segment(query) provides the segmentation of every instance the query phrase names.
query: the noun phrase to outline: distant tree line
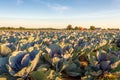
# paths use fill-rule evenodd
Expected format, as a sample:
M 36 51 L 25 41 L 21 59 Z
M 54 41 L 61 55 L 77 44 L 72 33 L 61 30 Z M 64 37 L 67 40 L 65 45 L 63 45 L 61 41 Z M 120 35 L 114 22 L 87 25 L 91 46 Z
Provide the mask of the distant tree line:
M 66 29 L 69 30 L 86 30 L 88 29 L 83 27 L 79 26 L 81 27 L 75 26 L 73 29 L 73 26 L 69 24 Z M 95 30 L 97 28 L 94 26 L 90 26 L 89 30 L 90 29 L 91 30 Z
M 101 27 L 97 27 L 93 26 L 93 25 L 88 28 L 80 27 L 77 26 L 73 27 L 73 26 L 69 24 L 66 29 L 67 30 L 120 30 L 119 28 L 112 28 L 102 29 Z
M 80 26 L 81 27 L 75 26 L 73 29 L 73 26 L 69 24 L 66 29 L 67 30 L 86 30 L 88 28 L 84 28 Z
M 49 28 L 26 28 L 21 26 L 17 28 L 13 27 L 0 27 L 0 30 L 120 30 L 119 28 L 111 28 L 103 29 L 100 27 L 90 26 L 89 28 L 85 28 L 80 26 L 75 26 L 75 27 L 70 24 L 65 28 L 63 29 Z
M 13 27 L 0 27 L 0 30 L 22 30 L 27 29 L 25 27 L 21 27 L 17 28 Z
M 21 27 L 17 28 L 13 27 L 0 27 L 0 30 L 58 30 L 54 28 L 29 28 Z

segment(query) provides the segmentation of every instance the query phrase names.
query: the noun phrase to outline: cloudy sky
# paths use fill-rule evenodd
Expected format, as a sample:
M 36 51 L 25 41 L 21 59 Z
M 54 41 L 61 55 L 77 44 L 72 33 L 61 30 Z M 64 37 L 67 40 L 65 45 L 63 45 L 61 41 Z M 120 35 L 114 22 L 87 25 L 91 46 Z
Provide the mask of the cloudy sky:
M 0 26 L 13 26 L 17 27 L 21 26 L 28 27 L 42 27 L 47 28 L 45 27 L 61 28 L 65 28 L 68 24 L 72 24 L 74 26 L 79 26 L 88 27 L 92 25 L 99 27 L 107 28 L 110 27 L 119 28 L 120 26 L 120 0 L 0 0 Z

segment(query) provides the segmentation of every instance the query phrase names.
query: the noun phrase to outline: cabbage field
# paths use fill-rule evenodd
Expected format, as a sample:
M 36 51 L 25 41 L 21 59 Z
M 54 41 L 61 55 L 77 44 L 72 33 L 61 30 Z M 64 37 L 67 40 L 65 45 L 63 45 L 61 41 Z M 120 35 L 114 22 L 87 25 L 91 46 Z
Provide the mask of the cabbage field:
M 31 30 L 27 31 L 28 30 L 22 31 L 0 31 L 0 80 L 120 80 L 120 32 L 118 31 L 106 31 L 108 30 L 102 31 L 95 31 L 97 30 L 91 31 L 69 31 L 65 30 L 61 31 L 53 30 L 55 31 L 44 31 L 34 30 L 36 31 Z

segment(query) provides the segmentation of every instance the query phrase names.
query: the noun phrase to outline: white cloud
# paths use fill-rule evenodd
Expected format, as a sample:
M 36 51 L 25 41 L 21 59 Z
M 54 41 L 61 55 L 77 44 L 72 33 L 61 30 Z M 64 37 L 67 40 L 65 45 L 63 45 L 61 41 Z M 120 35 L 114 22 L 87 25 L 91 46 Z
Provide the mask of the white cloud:
M 68 10 L 71 9 L 67 6 L 65 6 L 58 4 L 49 4 L 51 3 L 47 4 L 48 7 L 58 12 L 63 13 L 63 12 Z
M 22 0 L 17 0 L 17 5 L 19 5 L 25 2 Z
M 115 0 L 113 1 L 119 2 L 120 0 Z
M 120 11 L 119 9 L 114 9 L 116 10 L 105 10 L 91 13 L 86 14 L 88 13 L 84 14 L 80 14 L 82 15 L 82 17 L 86 18 L 84 17 L 89 18 L 93 18 L 100 19 L 101 17 L 101 19 L 105 18 L 103 19 L 109 18 L 113 18 L 120 17 L 120 13 L 119 15 Z
M 70 7 L 65 5 L 63 5 L 56 3 L 51 3 L 50 0 L 32 0 L 38 2 L 41 4 L 46 6 L 51 9 L 60 13 L 62 13 L 70 9 Z
M 115 7 L 119 7 L 120 9 L 120 0 L 113 0 L 113 4 Z

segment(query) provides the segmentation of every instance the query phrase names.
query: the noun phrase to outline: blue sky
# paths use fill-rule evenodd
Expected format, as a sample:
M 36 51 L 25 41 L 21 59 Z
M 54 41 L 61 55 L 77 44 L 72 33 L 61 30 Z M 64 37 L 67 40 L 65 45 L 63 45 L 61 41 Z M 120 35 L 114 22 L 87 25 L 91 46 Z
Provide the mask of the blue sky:
M 102 28 L 113 27 L 119 27 L 120 25 L 120 8 L 119 3 L 120 5 L 120 0 L 0 0 L 0 26 L 13 26 L 17 27 L 21 26 L 28 27 L 48 27 L 59 28 L 63 28 L 67 26 L 68 24 L 72 24 L 74 26 L 78 26 L 89 27 L 90 25 L 94 25 L 98 27 L 104 27 Z

